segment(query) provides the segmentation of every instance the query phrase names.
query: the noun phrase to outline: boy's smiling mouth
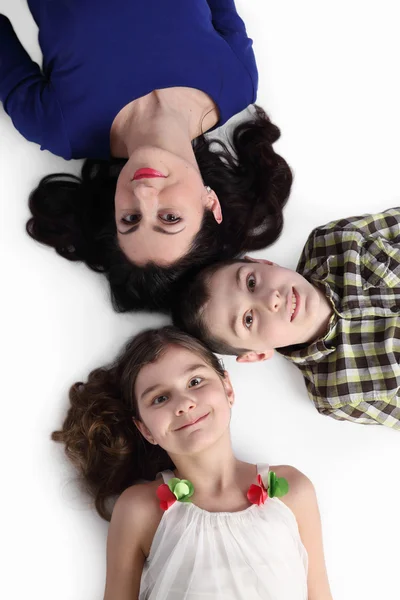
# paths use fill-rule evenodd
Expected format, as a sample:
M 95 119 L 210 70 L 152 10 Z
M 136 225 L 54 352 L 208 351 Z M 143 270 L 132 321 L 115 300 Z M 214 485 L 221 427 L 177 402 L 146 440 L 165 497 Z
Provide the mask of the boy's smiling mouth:
M 300 302 L 300 298 L 297 291 L 293 287 L 292 289 L 290 307 L 290 321 L 292 322 L 296 317 L 298 313 L 299 309 Z

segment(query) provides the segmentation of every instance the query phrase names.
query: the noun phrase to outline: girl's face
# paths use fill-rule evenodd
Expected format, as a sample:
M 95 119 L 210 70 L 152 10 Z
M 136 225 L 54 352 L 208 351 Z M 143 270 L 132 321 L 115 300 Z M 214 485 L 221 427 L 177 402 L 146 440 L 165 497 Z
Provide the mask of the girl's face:
M 161 266 L 167 266 L 182 258 L 187 254 L 196 235 L 199 231 L 205 211 L 210 209 L 218 223 L 222 220 L 221 210 L 217 197 L 213 191 L 207 191 L 198 169 L 184 159 L 164 150 L 150 147 L 145 147 L 133 153 L 119 175 L 115 197 L 115 214 L 118 242 L 126 257 L 136 265 L 144 265 L 151 261 Z
M 224 435 L 229 435 L 229 428 L 231 408 L 234 400 L 234 396 L 227 372 L 223 380 L 198 354 L 176 345 L 170 345 L 159 360 L 142 368 L 137 378 L 134 390 L 141 419 L 135 423 L 145 438 L 151 443 L 158 444 L 170 454 L 193 454 L 209 448 Z

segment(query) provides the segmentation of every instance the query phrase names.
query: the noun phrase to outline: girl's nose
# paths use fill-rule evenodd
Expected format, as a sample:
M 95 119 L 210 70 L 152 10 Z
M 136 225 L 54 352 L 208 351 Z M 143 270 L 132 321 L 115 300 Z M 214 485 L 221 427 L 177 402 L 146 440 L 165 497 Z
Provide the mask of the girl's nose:
M 181 396 L 178 400 L 176 406 L 176 415 L 179 416 L 186 413 L 190 411 L 196 407 L 196 405 L 192 398 L 191 398 L 187 396 Z

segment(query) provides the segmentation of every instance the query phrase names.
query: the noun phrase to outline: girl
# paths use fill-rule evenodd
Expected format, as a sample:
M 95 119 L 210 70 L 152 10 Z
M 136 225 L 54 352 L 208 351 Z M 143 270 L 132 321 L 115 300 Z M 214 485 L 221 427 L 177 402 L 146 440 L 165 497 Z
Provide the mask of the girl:
M 213 354 L 197 340 L 172 327 L 142 332 L 130 342 L 111 366 L 92 371 L 86 384 L 76 383 L 70 391 L 71 406 L 61 431 L 53 433 L 53 439 L 65 442 L 67 455 L 79 469 L 93 496 L 99 514 L 107 520 L 110 515 L 109 500 L 120 494 L 113 510 L 109 532 L 105 600 L 196 600 L 203 598 L 265 600 L 331 600 L 323 555 L 319 514 L 314 490 L 310 481 L 296 469 L 288 466 L 272 467 L 249 464 L 236 459 L 232 450 L 229 425 L 234 393 L 227 373 Z M 133 483 L 143 479 L 154 480 L 149 483 Z M 161 470 L 161 478 L 154 479 Z
M 91 269 L 104 273 L 109 280 L 115 307 L 121 311 L 141 308 L 168 309 L 172 283 L 192 266 L 206 264 L 222 256 L 232 257 L 245 250 L 256 250 L 271 244 L 279 235 L 283 225 L 282 210 L 290 191 L 292 177 L 288 165 L 271 147 L 280 134 L 260 107 L 233 131 L 232 148 L 220 143 L 214 153 L 202 134 L 219 126 L 255 101 L 258 82 L 257 68 L 251 42 L 232 0 L 151 0 L 71 0 L 65 1 L 27 0 L 39 30 L 39 39 L 43 55 L 43 70 L 32 61 L 17 38 L 9 20 L 0 14 L 0 100 L 18 130 L 28 139 L 65 158 L 87 158 L 80 177 L 61 173 L 44 178 L 30 197 L 31 216 L 26 229 L 33 238 L 55 248 L 58 253 L 69 260 L 85 262 Z

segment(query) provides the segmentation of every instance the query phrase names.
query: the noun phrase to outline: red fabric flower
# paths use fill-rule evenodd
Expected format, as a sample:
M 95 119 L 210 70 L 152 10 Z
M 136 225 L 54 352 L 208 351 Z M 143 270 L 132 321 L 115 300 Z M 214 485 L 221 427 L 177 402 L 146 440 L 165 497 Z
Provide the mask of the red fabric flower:
M 253 484 L 249 487 L 249 489 L 247 493 L 247 497 L 250 502 L 259 506 L 265 503 L 266 499 L 268 498 L 268 494 L 261 477 L 261 475 L 258 475 L 257 478 L 259 485 Z
M 167 484 L 161 484 L 157 489 L 156 493 L 160 501 L 160 508 L 165 511 L 177 501 L 176 497 Z

